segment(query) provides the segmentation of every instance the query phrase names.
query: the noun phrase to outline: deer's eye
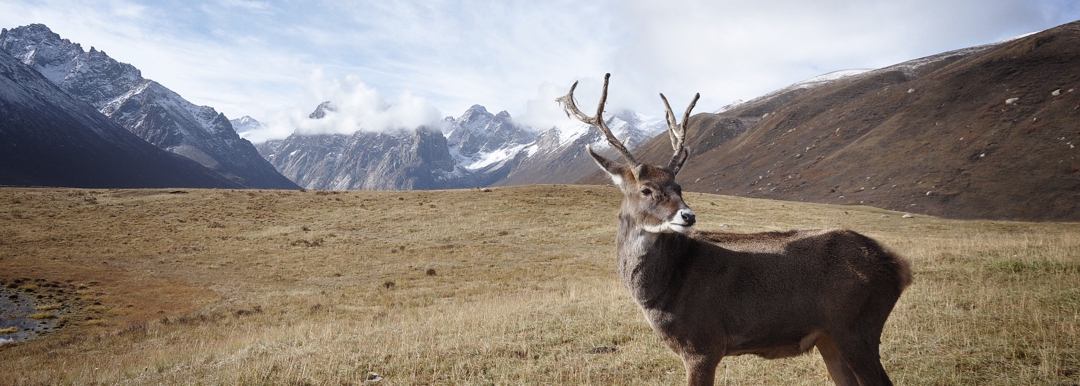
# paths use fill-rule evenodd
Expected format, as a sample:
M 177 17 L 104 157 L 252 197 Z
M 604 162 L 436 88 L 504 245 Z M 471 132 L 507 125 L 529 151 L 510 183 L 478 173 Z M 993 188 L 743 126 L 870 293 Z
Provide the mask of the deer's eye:
M 652 190 L 648 188 L 644 188 L 641 190 L 641 194 L 647 196 L 652 194 Z

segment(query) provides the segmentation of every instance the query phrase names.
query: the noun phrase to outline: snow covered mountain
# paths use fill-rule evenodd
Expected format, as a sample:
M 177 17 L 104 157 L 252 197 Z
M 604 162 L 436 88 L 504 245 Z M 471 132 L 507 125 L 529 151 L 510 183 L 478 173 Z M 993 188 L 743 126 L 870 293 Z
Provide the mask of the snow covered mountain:
M 475 169 L 490 163 L 492 154 L 505 153 L 507 149 L 518 149 L 531 142 L 535 139 L 537 133 L 530 128 L 515 124 L 507 111 L 503 111 L 495 115 L 488 112 L 485 107 L 478 105 L 473 105 L 460 117 L 455 119 L 450 117 L 445 118 L 446 127 L 443 132 L 447 137 L 448 144 L 458 163 L 470 169 Z
M 259 149 L 266 158 L 285 175 L 304 188 L 324 190 L 391 190 L 436 189 L 456 186 L 447 186 L 444 176 L 451 174 L 455 168 L 444 138 L 439 131 L 423 127 L 413 130 L 403 130 L 391 133 L 357 132 L 352 135 L 333 134 L 321 135 L 303 135 L 295 134 L 283 140 L 268 141 L 259 145 Z
M 596 169 L 594 162 L 587 154 L 585 149 L 586 145 L 590 145 L 601 154 L 616 159 L 620 157 L 610 146 L 604 136 L 596 129 L 584 123 L 576 123 L 566 127 L 553 127 L 542 133 L 525 149 L 526 154 L 506 178 L 497 181 L 494 185 L 516 185 L 546 183 L 555 184 L 571 184 L 593 173 Z M 651 119 L 628 109 L 616 112 L 604 121 L 613 133 L 631 151 L 668 128 L 664 119 Z
M 445 117 L 441 130 L 425 127 L 388 133 L 357 132 L 351 135 L 308 135 L 294 134 L 286 139 L 268 141 L 258 146 L 259 152 L 283 174 L 307 189 L 444 189 L 499 185 L 545 183 L 573 183 L 593 170 L 588 157 L 583 157 L 585 145 L 590 144 L 604 152 L 609 146 L 599 132 L 584 124 L 551 128 L 541 133 L 530 127 L 515 123 L 507 111 L 492 115 L 484 106 L 474 105 L 458 117 Z M 667 124 L 661 120 L 648 120 L 632 111 L 620 111 L 607 120 L 615 135 L 632 148 L 665 129 Z M 309 119 L 320 119 L 335 108 L 331 102 L 323 102 L 309 115 Z M 246 124 L 256 127 L 258 123 L 253 120 Z
M 403 129 L 389 132 L 376 132 L 358 131 L 350 135 L 338 134 L 307 135 L 296 133 L 283 140 L 271 140 L 258 145 L 259 152 L 284 175 L 306 189 L 333 190 L 400 190 L 462 188 L 474 183 L 475 175 L 466 171 L 455 163 L 446 139 L 440 130 L 426 127 L 420 127 L 410 130 Z M 332 102 L 323 102 L 309 115 L 308 119 L 324 119 L 327 114 L 336 110 Z M 249 124 L 257 127 L 259 122 L 252 120 Z
M 0 51 L 0 185 L 111 188 L 189 187 L 194 188 L 240 188 L 238 184 L 188 159 L 162 150 L 139 138 L 102 114 L 94 107 L 71 96 L 41 74 L 5 52 Z
M 246 134 L 259 128 L 259 122 L 253 118 L 246 115 L 240 118 L 236 119 L 229 120 L 235 132 L 243 139 Z
M 129 64 L 119 62 L 92 47 L 89 51 L 84 51 L 81 46 L 59 36 L 40 23 L 0 32 L 0 49 L 41 73 L 47 79 L 76 98 L 87 103 L 131 132 L 155 146 L 191 159 L 215 171 L 245 187 L 258 188 L 294 189 L 298 187 L 279 173 L 261 157 L 251 143 L 239 137 L 224 115 L 207 106 L 196 106 L 160 84 L 142 77 L 140 71 Z
M 459 118 L 445 117 L 443 131 L 446 136 L 450 152 L 457 165 L 457 175 L 473 177 L 466 182 L 474 186 L 485 186 L 490 185 L 506 177 L 522 158 L 527 156 L 526 150 L 537 137 L 536 131 L 526 126 L 516 124 L 507 111 L 502 111 L 497 114 L 492 114 L 483 106 L 475 105 L 467 109 Z

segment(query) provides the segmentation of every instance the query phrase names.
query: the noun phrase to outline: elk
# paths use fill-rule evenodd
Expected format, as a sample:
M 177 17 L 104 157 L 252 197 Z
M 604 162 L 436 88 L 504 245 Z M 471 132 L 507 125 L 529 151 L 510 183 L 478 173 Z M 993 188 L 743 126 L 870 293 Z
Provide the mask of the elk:
M 879 346 L 883 327 L 901 293 L 913 281 L 910 263 L 872 239 L 850 230 L 801 230 L 749 234 L 697 231 L 695 212 L 683 201 L 681 187 L 674 179 L 689 156 L 685 143 L 687 122 L 700 94 L 696 94 L 679 123 L 662 93 L 674 154 L 666 167 L 639 163 L 607 126 L 602 116 L 607 96 L 609 73 L 605 78 L 596 116 L 586 116 L 577 106 L 573 95 L 577 82 L 559 100 L 567 114 L 597 128 L 625 159 L 625 165 L 605 158 L 588 146 L 587 151 L 623 193 L 616 240 L 618 273 L 623 284 L 639 306 L 656 335 L 680 357 L 686 370 L 688 385 L 712 385 L 719 362 L 726 356 L 753 354 L 769 359 L 797 356 L 817 347 L 836 385 L 888 385 L 892 384 L 880 361 Z

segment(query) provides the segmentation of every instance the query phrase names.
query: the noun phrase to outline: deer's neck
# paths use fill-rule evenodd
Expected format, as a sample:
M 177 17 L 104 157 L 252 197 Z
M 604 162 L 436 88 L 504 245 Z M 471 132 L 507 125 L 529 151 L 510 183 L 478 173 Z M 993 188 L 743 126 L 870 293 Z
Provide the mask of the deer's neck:
M 692 241 L 687 236 L 677 233 L 664 233 L 660 234 L 646 232 L 628 216 L 620 215 L 620 225 L 617 237 L 618 259 L 618 270 L 623 283 L 642 308 L 650 309 L 661 308 L 670 300 L 675 299 L 679 296 L 679 288 L 674 288 L 682 281 L 677 279 L 680 274 L 680 262 L 685 258 L 687 249 L 691 247 Z

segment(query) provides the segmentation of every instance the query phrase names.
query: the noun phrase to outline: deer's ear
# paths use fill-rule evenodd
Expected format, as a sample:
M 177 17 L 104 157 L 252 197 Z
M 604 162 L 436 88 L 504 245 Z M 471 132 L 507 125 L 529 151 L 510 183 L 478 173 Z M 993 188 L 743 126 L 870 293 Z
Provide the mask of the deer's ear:
M 589 154 L 594 160 L 609 176 L 615 185 L 619 185 L 621 186 L 624 180 L 624 175 L 625 167 L 598 154 L 589 146 L 587 144 L 586 149 Z

